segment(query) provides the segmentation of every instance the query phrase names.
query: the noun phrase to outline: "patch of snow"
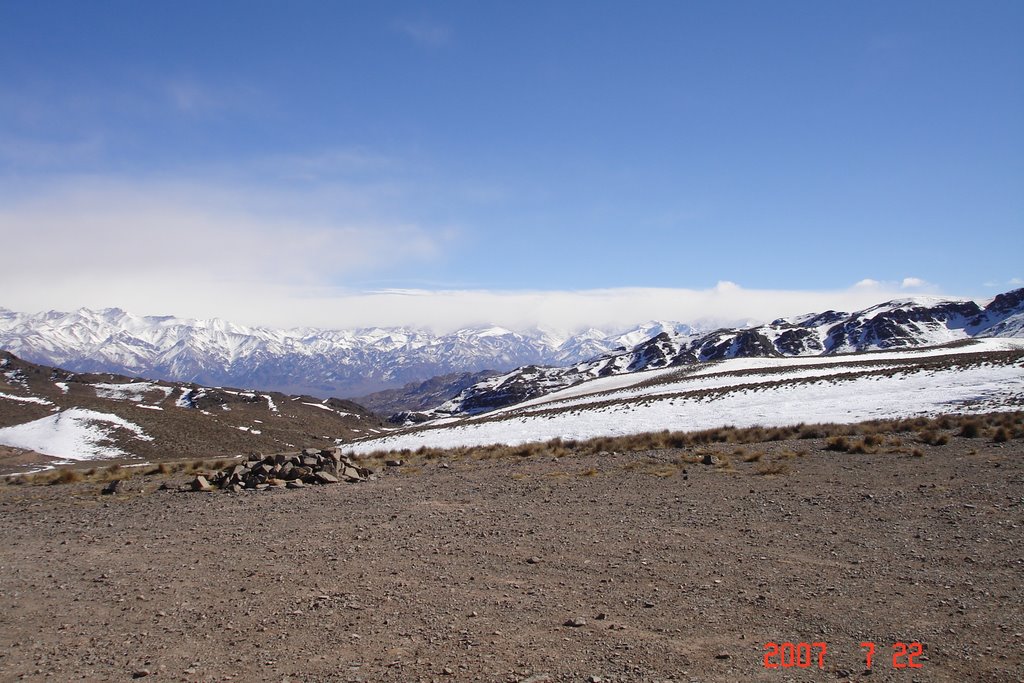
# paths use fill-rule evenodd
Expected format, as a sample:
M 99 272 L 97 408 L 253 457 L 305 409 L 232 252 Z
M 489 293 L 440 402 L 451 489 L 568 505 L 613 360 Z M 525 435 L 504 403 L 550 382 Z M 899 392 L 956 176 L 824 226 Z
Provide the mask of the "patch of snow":
M 43 405 L 53 405 L 53 403 L 49 400 L 37 397 L 28 397 L 12 395 L 0 392 L 0 398 L 25 403 L 31 403 Z
M 69 387 L 67 383 L 63 382 L 55 382 L 55 386 L 60 389 L 63 394 L 67 394 L 69 391 Z
M 315 403 L 303 402 L 303 405 L 307 405 L 313 407 L 319 408 L 326 411 L 330 412 L 335 413 L 341 416 L 357 416 L 353 413 L 336 410 L 326 405 Z
M 201 396 L 201 392 L 198 392 L 194 397 L 190 398 L 190 395 L 193 390 L 184 386 L 180 388 L 181 394 L 175 401 L 175 406 L 183 408 L 193 408 L 194 406 L 193 400 L 197 399 Z
M 657 383 L 625 390 L 621 402 L 584 404 L 571 402 L 542 404 L 532 410 L 568 407 L 562 412 L 533 413 L 529 407 L 509 410 L 501 419 L 457 420 L 444 427 L 391 435 L 347 445 L 357 452 L 402 448 L 477 446 L 498 443 L 513 445 L 556 438 L 585 439 L 601 436 L 617 436 L 669 429 L 689 431 L 722 427 L 776 426 L 818 422 L 850 423 L 873 419 L 889 419 L 952 412 L 972 413 L 1005 410 L 1024 395 L 1024 367 L 1020 363 L 998 364 L 983 362 L 924 371 L 915 365 L 890 367 L 885 374 L 854 376 L 846 371 L 818 377 L 804 368 L 804 381 L 752 387 L 744 376 L 709 377 L 701 376 L 759 362 L 770 363 L 776 359 L 741 359 L 714 365 L 668 386 Z M 677 392 L 707 388 L 713 378 L 716 387 L 733 389 L 692 395 L 665 394 L 666 389 Z M 901 354 L 869 354 L 881 360 Z M 603 401 L 617 396 L 613 392 L 596 397 Z M 965 353 L 964 347 L 950 352 Z M 772 379 L 786 379 L 789 373 Z
M 243 392 L 220 388 L 217 388 L 224 393 L 231 394 L 231 395 L 240 396 L 244 398 L 252 399 L 256 397 L 256 394 L 253 392 Z
M 27 381 L 24 374 L 21 370 L 18 369 L 5 372 L 4 375 L 7 379 L 8 383 L 13 384 L 28 388 Z
M 93 384 L 97 398 L 120 400 L 127 400 L 135 402 L 141 402 L 145 394 L 156 391 L 163 392 L 165 398 L 169 397 L 173 390 L 171 387 L 163 386 L 148 382 L 134 382 L 121 384 Z
M 163 409 L 162 407 L 154 405 L 139 404 L 137 407 L 140 408 L 152 410 L 162 411 Z
M 77 460 L 117 457 L 124 457 L 130 454 L 108 443 L 114 431 L 121 430 L 131 433 L 135 439 L 147 441 L 153 440 L 140 427 L 116 415 L 79 408 L 72 408 L 34 421 L 0 429 L 0 444 L 32 450 L 47 455 Z
M 265 395 L 268 405 L 269 410 L 273 413 L 278 413 L 279 411 L 275 403 L 270 395 Z

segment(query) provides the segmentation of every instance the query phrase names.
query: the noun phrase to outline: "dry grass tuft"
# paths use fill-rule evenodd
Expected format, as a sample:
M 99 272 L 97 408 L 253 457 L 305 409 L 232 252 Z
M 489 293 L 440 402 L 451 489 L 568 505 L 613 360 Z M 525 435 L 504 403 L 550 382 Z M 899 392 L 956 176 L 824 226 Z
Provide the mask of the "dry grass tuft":
M 776 461 L 774 462 L 766 462 L 762 463 L 756 468 L 755 472 L 757 475 L 768 476 L 785 474 L 789 472 L 789 467 L 784 463 Z
M 966 438 L 979 438 L 982 434 L 982 428 L 979 422 L 974 420 L 970 420 L 962 423 L 959 433 L 959 436 Z
M 83 481 L 84 477 L 82 471 L 71 469 L 61 469 L 49 482 L 51 485 L 75 483 Z
M 941 446 L 949 444 L 949 435 L 944 433 L 940 433 L 933 429 L 929 428 L 924 430 L 919 433 L 919 438 L 920 442 L 933 446 Z

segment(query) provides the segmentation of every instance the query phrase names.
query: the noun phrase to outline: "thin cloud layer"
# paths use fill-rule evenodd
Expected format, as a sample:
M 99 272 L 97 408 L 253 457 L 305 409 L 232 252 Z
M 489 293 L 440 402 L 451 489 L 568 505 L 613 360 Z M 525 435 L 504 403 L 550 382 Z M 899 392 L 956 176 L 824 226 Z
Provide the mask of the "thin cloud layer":
M 408 37 L 418 45 L 430 48 L 438 48 L 448 44 L 452 36 L 452 31 L 450 27 L 438 22 L 420 19 L 422 20 L 404 20 L 395 22 L 394 29 Z
M 516 329 L 542 327 L 565 333 L 591 326 L 619 328 L 657 319 L 708 325 L 743 324 L 827 309 L 855 310 L 910 293 L 938 293 L 936 287 L 913 275 L 893 282 L 865 279 L 845 289 L 832 291 L 751 289 L 724 280 L 706 289 L 614 287 L 572 290 L 492 289 L 488 288 L 355 290 L 348 284 L 455 258 L 461 234 L 448 226 L 422 226 L 384 208 L 395 199 L 395 188 L 306 182 L 285 188 L 219 182 L 134 180 L 112 177 L 73 177 L 41 188 L 8 186 L 0 204 L 0 230 L 12 255 L 0 270 L 1 306 L 28 312 L 57 309 L 121 307 L 138 313 L 222 318 L 255 325 L 342 328 L 373 326 L 413 326 L 445 331 L 472 325 L 497 324 Z M 379 165 L 380 160 L 348 156 L 323 160 L 326 165 Z
M 0 233 L 15 243 L 19 253 L 41 257 L 12 259 L 0 274 L 7 295 L 21 298 L 23 290 L 50 292 L 63 301 L 76 291 L 106 291 L 109 299 L 124 295 L 122 287 L 146 289 L 148 282 L 159 282 L 165 293 L 154 295 L 153 304 L 180 298 L 171 291 L 186 281 L 210 287 L 267 284 L 274 286 L 313 285 L 411 261 L 428 261 L 439 254 L 447 233 L 396 220 L 346 218 L 343 211 L 306 210 L 302 193 L 261 193 L 251 190 L 213 190 L 193 183 L 128 182 L 98 178 L 69 181 L 44 193 L 19 197 L 7 196 L 0 211 Z M 217 299 L 216 290 L 207 292 L 203 297 Z

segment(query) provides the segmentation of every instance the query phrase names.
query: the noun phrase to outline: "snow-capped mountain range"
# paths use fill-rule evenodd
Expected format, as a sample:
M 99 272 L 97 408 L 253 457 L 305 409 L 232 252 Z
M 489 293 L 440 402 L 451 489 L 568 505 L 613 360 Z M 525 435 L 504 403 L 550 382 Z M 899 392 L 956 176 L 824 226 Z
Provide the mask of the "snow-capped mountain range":
M 524 402 L 592 379 L 733 358 L 826 356 L 884 349 L 904 349 L 933 346 L 978 337 L 1024 337 L 1024 288 L 995 296 L 983 306 L 974 301 L 923 297 L 894 300 L 852 313 L 832 311 L 778 319 L 766 325 L 740 329 L 722 329 L 707 333 L 664 331 L 629 349 L 606 353 L 582 362 L 562 367 L 540 367 L 533 365 L 484 380 L 462 390 L 458 395 L 431 411 L 408 416 L 409 423 L 454 416 L 473 415 Z
M 321 396 L 352 397 L 452 373 L 507 370 L 532 364 L 551 365 L 573 364 L 616 349 L 625 349 L 660 333 L 683 334 L 695 332 L 690 326 L 669 322 L 652 322 L 622 332 L 591 329 L 569 336 L 538 329 L 521 333 L 497 327 L 465 329 L 442 335 L 406 328 L 369 328 L 353 330 L 281 329 L 243 326 L 219 319 L 201 320 L 164 316 L 139 316 L 116 308 L 27 314 L 0 308 L 0 348 L 31 362 L 61 367 L 76 372 L 108 372 L 162 380 Z

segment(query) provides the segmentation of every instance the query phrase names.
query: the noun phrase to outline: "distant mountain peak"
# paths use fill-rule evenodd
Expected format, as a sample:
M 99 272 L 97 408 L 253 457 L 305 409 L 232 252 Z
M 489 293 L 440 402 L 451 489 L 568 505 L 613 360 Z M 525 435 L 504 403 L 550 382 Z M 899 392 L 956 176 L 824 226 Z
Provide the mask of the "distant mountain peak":
M 425 380 L 438 375 L 510 370 L 526 364 L 557 365 L 575 363 L 622 346 L 621 333 L 590 329 L 576 335 L 561 335 L 544 330 L 515 331 L 499 325 L 468 327 L 441 335 L 407 326 L 328 330 L 313 328 L 278 329 L 240 325 L 220 318 L 195 319 L 166 316 L 140 316 L 118 308 L 94 309 L 82 308 L 75 311 L 32 314 L 5 312 L 0 316 L 0 348 L 6 348 L 33 362 L 60 365 L 78 371 L 122 373 L 162 380 L 252 386 L 261 389 L 325 396 L 355 396 Z M 638 337 L 648 336 L 643 328 L 631 332 Z

